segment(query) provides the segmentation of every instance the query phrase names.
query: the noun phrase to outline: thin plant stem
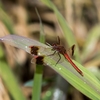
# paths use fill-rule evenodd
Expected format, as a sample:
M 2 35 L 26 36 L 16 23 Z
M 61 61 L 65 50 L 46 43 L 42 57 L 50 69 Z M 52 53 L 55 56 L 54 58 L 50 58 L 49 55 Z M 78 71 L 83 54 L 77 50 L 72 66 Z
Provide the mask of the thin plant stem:
M 32 95 L 32 100 L 40 100 L 40 99 L 41 95 L 40 97 L 41 93 L 42 79 L 43 71 L 43 67 L 45 66 L 41 65 L 38 65 L 37 63 L 36 68 L 36 70 L 34 78 L 33 90 Z M 37 14 L 40 21 L 40 42 L 44 43 L 45 42 L 45 38 L 44 35 L 45 37 L 44 32 L 42 22 L 38 12 L 36 8 L 35 9 Z
M 32 100 L 40 100 L 41 90 L 42 80 L 43 70 L 43 66 L 41 65 L 36 65 L 36 70 L 34 78 L 33 90 L 32 95 Z

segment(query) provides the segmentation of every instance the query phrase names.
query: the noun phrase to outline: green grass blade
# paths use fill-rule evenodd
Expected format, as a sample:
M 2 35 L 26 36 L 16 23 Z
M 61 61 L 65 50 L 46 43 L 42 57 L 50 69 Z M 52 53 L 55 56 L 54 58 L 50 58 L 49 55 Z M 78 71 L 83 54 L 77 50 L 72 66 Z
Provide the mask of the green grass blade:
M 7 28 L 10 34 L 14 34 L 13 25 L 11 22 L 11 21 L 8 15 L 6 14 L 2 8 L 0 8 L 0 18 Z
M 40 100 L 41 96 L 42 80 L 43 70 L 44 66 L 42 65 L 38 65 L 37 63 L 36 68 L 36 70 L 34 78 L 33 91 L 32 96 L 32 100 Z M 35 9 L 37 14 L 40 21 L 40 42 L 44 43 L 45 41 L 44 32 L 42 22 L 39 14 L 36 8 Z
M 54 11 L 59 22 L 61 28 L 64 34 L 64 36 L 67 41 L 69 46 L 72 46 L 74 43 L 76 46 L 75 54 L 75 58 L 79 63 L 80 61 L 79 52 L 77 43 L 75 39 L 74 35 L 71 30 L 68 26 L 67 22 L 66 21 L 59 11 L 57 9 L 53 3 L 49 0 L 40 0 Z
M 41 92 L 42 82 L 43 68 L 43 66 L 41 65 L 36 65 L 36 70 L 34 78 L 33 91 L 32 96 L 32 100 L 40 100 L 41 96 Z
M 51 59 L 47 57 L 45 59 L 45 63 L 46 63 L 53 69 L 61 75 L 66 80 L 73 86 L 85 95 L 94 100 L 99 100 L 100 96 L 99 93 L 100 95 L 100 84 L 99 84 L 100 82 L 92 73 L 87 70 L 81 65 L 75 61 L 74 62 L 82 71 L 84 75 L 83 78 L 79 73 L 78 74 L 74 68 L 72 68 L 72 66 L 67 62 L 65 62 L 61 64 L 57 64 L 55 67 L 55 63 L 54 60 Z M 48 62 L 49 60 L 49 64 Z
M 70 64 L 66 61 L 60 64 L 57 64 L 55 67 L 56 61 L 53 61 L 55 60 L 51 58 L 53 57 L 46 56 L 44 60 L 45 64 L 49 65 L 49 66 L 61 75 L 66 80 L 73 86 L 79 90 L 81 92 L 90 98 L 95 100 L 99 100 L 100 96 L 99 93 L 100 95 L 100 84 L 99 84 L 100 82 L 93 74 L 81 65 L 75 61 L 74 62 L 79 68 L 83 73 L 84 76 L 81 76 Z M 11 36 L 13 35 L 9 35 L 9 36 L 1 38 L 1 40 L 3 40 L 2 42 L 8 43 L 13 46 L 17 46 L 16 47 L 24 50 L 29 53 L 30 53 L 30 49 L 28 52 L 25 47 L 30 44 L 31 46 L 31 44 L 36 45 L 36 44 L 43 47 L 48 47 L 44 45 L 43 44 L 38 42 L 39 41 L 31 40 L 28 38 L 17 36 L 15 35 Z M 38 53 L 45 55 L 49 52 L 44 51 L 46 52 L 42 52 L 42 51 Z M 12 44 L 15 43 L 15 45 Z M 19 38 L 16 38 L 17 37 Z M 29 42 L 26 42 L 27 41 Z
M 18 83 L 15 78 L 13 74 L 10 69 L 10 68 L 4 61 L 0 61 L 0 76 L 1 76 L 3 80 L 6 85 L 7 88 L 14 100 L 26 100 L 25 97 L 22 92 L 17 83 Z
M 40 41 L 41 43 L 45 43 L 45 35 L 43 26 L 42 21 L 37 9 L 35 7 L 36 12 L 40 22 Z

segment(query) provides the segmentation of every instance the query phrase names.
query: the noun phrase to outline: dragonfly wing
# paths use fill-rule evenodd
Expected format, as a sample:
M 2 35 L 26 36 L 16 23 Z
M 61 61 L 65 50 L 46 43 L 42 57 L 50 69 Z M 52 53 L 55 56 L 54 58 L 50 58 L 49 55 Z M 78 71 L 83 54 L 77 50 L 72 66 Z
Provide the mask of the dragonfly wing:
M 50 59 L 54 59 L 56 62 L 60 63 L 64 61 L 64 57 L 62 55 L 61 59 L 58 54 L 59 53 L 57 53 L 53 55 L 51 54 L 53 54 L 55 52 L 51 50 L 52 48 L 35 40 L 21 36 L 17 35 L 6 35 L 8 36 L 1 37 L 0 40 L 1 41 L 5 43 L 9 43 L 8 44 L 18 48 L 22 49 L 31 54 L 33 55 L 35 55 L 31 53 L 31 47 L 37 47 L 38 48 L 38 52 L 37 55 L 42 56 L 40 55 L 46 56 L 50 55 L 52 55 Z
M 73 45 L 67 50 L 67 55 L 68 53 L 69 57 L 73 57 L 75 48 L 75 44 Z
M 24 50 L 29 53 L 30 53 L 30 46 L 37 46 L 39 49 L 40 54 L 42 52 L 43 53 L 45 47 L 46 49 L 49 48 L 50 50 L 50 47 L 35 40 L 21 36 L 17 35 L 6 35 L 8 36 L 0 37 L 0 41 L 5 42 L 3 43 L 8 43 L 8 44 L 19 48 Z
M 55 61 L 55 65 L 60 63 L 64 62 L 65 59 L 63 55 L 56 53 L 53 55 L 49 55 L 50 59 L 56 60 Z
M 54 51 L 50 50 L 53 49 L 51 47 L 47 47 L 37 46 L 30 46 L 31 52 L 31 54 L 42 56 L 42 55 L 47 56 L 53 54 Z

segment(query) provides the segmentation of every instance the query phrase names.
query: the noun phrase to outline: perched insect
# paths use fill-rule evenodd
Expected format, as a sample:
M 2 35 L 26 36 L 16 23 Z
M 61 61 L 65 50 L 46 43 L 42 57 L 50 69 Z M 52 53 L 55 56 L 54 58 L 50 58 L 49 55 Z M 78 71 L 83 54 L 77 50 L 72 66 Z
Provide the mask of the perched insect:
M 58 39 L 57 43 L 56 43 L 52 45 L 51 45 L 47 43 L 47 45 L 41 43 L 35 40 L 21 36 L 15 35 L 8 35 L 4 37 L 2 37 L 1 36 L 0 41 L 7 43 L 8 43 L 13 46 L 17 47 L 26 51 L 34 56 L 36 56 L 34 57 L 38 60 L 35 62 L 39 63 L 39 61 L 42 65 L 43 64 L 43 60 L 45 56 L 56 56 L 58 57 L 57 62 L 56 64 L 60 63 L 61 57 L 62 54 L 65 58 L 74 68 L 81 76 L 83 76 L 83 72 L 74 64 L 70 57 L 67 53 L 65 48 L 63 47 L 65 46 L 60 45 L 60 40 L 59 36 Z M 72 54 L 73 56 L 74 50 L 75 45 L 74 44 L 71 48 Z
M 83 76 L 83 74 L 81 70 L 75 65 L 67 53 L 65 48 L 63 47 L 65 46 L 60 45 L 60 39 L 58 36 L 58 40 L 56 44 L 55 42 L 53 45 L 48 44 L 50 43 L 45 43 L 49 46 L 50 46 L 52 51 L 54 51 L 52 54 L 48 55 L 45 56 L 53 56 L 57 53 L 59 57 L 59 58 L 56 64 L 58 64 L 61 59 L 60 53 L 61 54 L 65 57 L 65 60 L 66 58 L 68 62 L 74 67 L 77 72 Z M 31 54 L 37 55 L 38 53 L 39 47 L 34 46 L 30 46 L 31 50 Z M 72 56 L 74 53 L 74 49 L 75 45 L 73 45 L 70 50 L 72 51 Z M 44 52 L 45 52 L 45 51 L 44 50 Z

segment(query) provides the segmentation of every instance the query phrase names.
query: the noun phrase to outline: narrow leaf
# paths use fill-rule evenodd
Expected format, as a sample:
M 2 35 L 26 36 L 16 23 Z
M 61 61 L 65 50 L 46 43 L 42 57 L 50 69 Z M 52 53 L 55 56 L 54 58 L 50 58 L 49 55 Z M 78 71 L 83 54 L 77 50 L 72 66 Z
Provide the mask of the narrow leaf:
M 54 57 L 46 56 L 45 56 L 44 63 L 49 66 L 57 72 L 64 78 L 72 85 L 81 92 L 90 98 L 95 100 L 99 100 L 100 96 L 99 93 L 100 95 L 100 81 L 89 71 L 77 62 L 73 60 L 74 62 L 79 68 L 83 73 L 83 76 L 80 75 L 67 61 L 65 61 L 60 64 L 58 64 L 55 66 L 56 61 L 54 61 L 56 60 L 52 58 Z M 1 41 L 7 43 L 9 43 L 11 46 L 13 43 L 13 46 L 20 48 L 28 52 L 29 53 L 31 52 L 26 50 L 25 46 L 26 47 L 27 45 L 27 48 L 29 44 L 32 44 L 36 46 L 36 45 L 40 47 L 41 48 L 45 48 L 49 48 L 48 51 L 45 50 L 44 54 L 42 50 L 41 52 L 42 49 L 40 51 L 40 53 L 43 53 L 43 55 L 46 55 L 49 51 L 50 49 L 51 48 L 47 46 L 35 40 L 34 40 L 27 38 L 14 35 L 10 35 L 8 36 L 7 36 L 0 38 Z M 15 46 L 14 44 L 15 42 Z

